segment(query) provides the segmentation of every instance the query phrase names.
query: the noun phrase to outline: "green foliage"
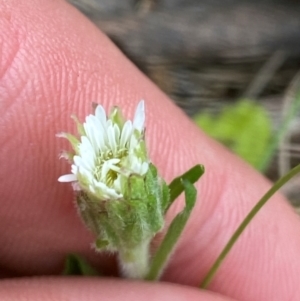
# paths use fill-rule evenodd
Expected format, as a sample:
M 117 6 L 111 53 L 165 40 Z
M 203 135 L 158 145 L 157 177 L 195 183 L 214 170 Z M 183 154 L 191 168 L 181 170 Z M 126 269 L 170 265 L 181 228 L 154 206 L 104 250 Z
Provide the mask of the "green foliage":
M 185 207 L 173 220 L 159 248 L 155 254 L 151 263 L 149 271 L 145 278 L 148 280 L 154 280 L 158 279 L 169 260 L 176 246 L 178 240 L 188 220 L 196 201 L 196 197 L 197 191 L 193 185 L 204 173 L 204 166 L 200 165 L 196 165 L 185 173 L 175 179 L 167 186 L 161 178 L 158 182 L 157 170 L 152 163 L 145 179 L 138 177 L 130 177 L 131 186 L 129 199 L 121 202 L 110 201 L 109 204 L 115 207 L 113 210 L 109 210 L 104 216 L 114 221 L 113 225 L 107 221 L 104 223 L 103 216 L 101 219 L 104 235 L 96 240 L 96 245 L 99 249 L 108 247 L 109 243 L 108 238 L 112 239 L 116 242 L 122 239 L 122 244 L 126 246 L 138 236 L 142 242 L 146 240 L 135 231 L 141 231 L 140 227 L 137 227 L 137 218 L 149 224 L 142 227 L 154 232 L 155 233 L 161 229 L 161 214 L 166 212 L 168 208 L 177 197 L 183 192 L 185 192 Z M 85 259 L 75 254 L 69 254 L 66 260 L 63 275 L 87 275 L 91 276 L 98 275 L 97 271 L 88 264 Z M 148 208 L 141 208 L 142 217 L 138 215 L 136 210 L 133 210 L 133 215 L 128 215 L 132 210 L 129 209 L 135 206 L 148 206 Z M 124 229 L 122 233 L 122 238 L 116 236 L 116 235 L 121 224 Z M 92 217 L 93 223 L 89 227 L 100 227 Z M 132 250 L 126 255 L 135 255 L 133 247 L 125 250 Z M 162 185 L 157 187 L 157 183 Z M 117 213 L 112 216 L 112 212 Z M 128 212 L 125 215 L 124 210 Z M 77 200 L 82 201 L 79 197 Z M 124 238 L 127 243 L 123 242 Z M 96 208 L 92 208 L 94 212 Z M 142 215 L 146 212 L 146 216 Z M 122 216 L 122 220 L 118 219 Z
M 65 262 L 64 269 L 62 274 L 70 276 L 70 275 L 91 276 L 99 276 L 100 274 L 94 268 L 90 266 L 84 258 L 77 254 L 69 254 L 66 259 Z
M 166 210 L 167 212 L 167 210 L 178 196 L 184 191 L 185 187 L 183 183 L 183 180 L 187 181 L 193 184 L 198 181 L 200 177 L 204 174 L 205 170 L 204 166 L 199 164 L 187 171 L 187 172 L 176 178 L 169 184 L 170 196 L 170 203 Z
M 244 99 L 231 106 L 225 107 L 223 111 L 218 116 L 214 116 L 207 113 L 202 113 L 194 117 L 195 122 L 209 135 L 224 144 L 256 168 L 259 168 L 261 158 L 264 154 L 271 140 L 272 124 L 265 109 L 258 104 L 252 101 Z
M 97 236 L 96 245 L 97 250 L 104 250 L 116 252 L 123 248 L 128 249 L 132 249 L 141 244 L 144 240 L 148 240 L 163 228 L 165 208 L 169 203 L 169 190 L 163 179 L 158 176 L 156 167 L 150 163 L 148 171 L 145 176 L 132 174 L 126 179 L 123 198 L 121 199 L 113 199 L 105 201 L 99 201 L 92 196 L 94 195 L 87 195 L 84 191 L 77 192 L 77 202 L 80 213 L 85 223 L 94 233 Z
M 155 254 L 151 262 L 149 271 L 145 278 L 147 280 L 156 280 L 160 277 L 172 254 L 180 237 L 189 218 L 196 201 L 197 191 L 193 184 L 204 174 L 204 167 L 201 165 L 196 165 L 188 171 L 179 177 L 175 178 L 169 185 L 170 195 L 170 205 L 184 190 L 185 194 L 185 208 L 175 217 L 170 225 L 164 238 L 161 244 Z

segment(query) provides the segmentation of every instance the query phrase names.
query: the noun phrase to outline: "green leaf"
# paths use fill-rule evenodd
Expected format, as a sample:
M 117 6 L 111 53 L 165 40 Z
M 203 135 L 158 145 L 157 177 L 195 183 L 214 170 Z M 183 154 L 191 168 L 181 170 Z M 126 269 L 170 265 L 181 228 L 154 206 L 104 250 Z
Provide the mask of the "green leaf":
M 78 139 L 73 135 L 68 133 L 63 132 L 61 133 L 56 134 L 56 137 L 60 138 L 64 138 L 68 140 L 70 143 L 73 149 L 76 153 L 77 155 L 79 152 L 79 147 L 80 143 Z
M 118 125 L 120 129 L 122 129 L 124 125 L 125 121 L 124 122 L 124 117 L 122 116 L 122 112 L 120 108 L 116 106 L 114 106 L 111 111 L 110 116 L 109 114 L 109 119 L 111 119 L 113 123 Z
M 98 238 L 95 243 L 97 251 L 98 250 L 105 249 L 105 246 L 106 248 L 109 244 L 110 243 L 106 240 L 105 240 Z
M 73 275 L 92 276 L 99 276 L 100 274 L 94 268 L 89 265 L 83 257 L 77 254 L 69 254 L 66 259 L 63 272 L 62 274 L 65 275 Z
M 169 185 L 170 195 L 169 204 L 166 209 L 166 211 L 167 211 L 176 198 L 183 192 L 185 188 L 182 180 L 185 180 L 193 184 L 204 174 L 205 170 L 204 166 L 199 164 L 193 167 L 185 173 L 178 177 L 173 180 Z
M 80 136 L 84 136 L 86 135 L 83 124 L 81 123 L 80 122 L 77 117 L 76 115 L 71 115 L 72 120 L 73 119 L 76 124 L 78 133 Z
M 266 110 L 261 105 L 249 100 L 243 99 L 231 106 L 226 106 L 219 115 L 215 116 L 208 114 L 202 114 L 195 116 L 194 120 L 207 134 L 221 142 L 231 149 L 245 160 L 258 169 L 261 164 L 261 158 L 270 144 L 272 132 L 272 122 Z
M 154 256 L 151 263 L 149 271 L 145 279 L 148 280 L 158 280 L 168 262 L 175 248 L 177 242 L 189 218 L 196 201 L 197 190 L 195 188 L 189 181 L 185 179 L 181 179 L 181 184 L 184 188 L 185 194 L 185 199 L 186 205 L 182 212 L 179 213 L 173 220 L 160 246 Z

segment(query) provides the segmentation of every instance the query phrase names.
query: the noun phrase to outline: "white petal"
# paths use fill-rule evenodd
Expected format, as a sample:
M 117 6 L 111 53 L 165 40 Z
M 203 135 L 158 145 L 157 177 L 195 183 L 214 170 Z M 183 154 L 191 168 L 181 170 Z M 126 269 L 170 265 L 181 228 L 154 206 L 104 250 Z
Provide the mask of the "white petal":
M 143 132 L 142 131 L 144 127 L 145 119 L 145 107 L 144 100 L 141 100 L 138 105 L 135 112 L 133 123 L 133 127 L 139 131 L 139 132 Z
M 118 198 L 122 197 L 122 194 L 117 193 L 115 190 L 116 189 L 110 188 L 107 187 L 106 192 L 107 195 L 111 198 Z
M 73 159 L 74 162 L 77 167 L 80 167 L 82 164 L 82 160 L 80 156 L 74 156 Z
M 89 153 L 84 153 L 81 158 L 84 163 L 83 163 L 86 168 L 90 171 L 93 171 L 95 167 L 95 160 L 92 152 L 87 152 Z
M 93 193 L 95 193 L 96 192 L 94 187 L 91 183 L 89 186 L 89 190 Z
M 59 182 L 72 182 L 77 180 L 77 179 L 76 175 L 72 174 L 65 174 L 67 175 L 60 176 L 58 179 Z
M 90 120 L 94 127 L 99 131 L 104 131 L 105 129 L 104 125 L 100 121 L 96 116 L 92 115 L 90 116 Z
M 81 138 L 81 142 L 79 146 L 79 151 L 80 155 L 84 154 L 85 153 L 89 153 L 93 154 L 93 158 L 94 160 L 96 156 L 96 152 L 92 145 L 91 141 L 86 136 L 82 136 Z
M 98 105 L 95 111 L 95 115 L 101 123 L 103 126 L 104 128 L 106 124 L 106 114 L 104 108 L 100 105 Z
M 111 169 L 115 171 L 119 171 L 120 168 L 114 165 L 120 162 L 120 159 L 115 158 L 113 159 L 112 159 L 105 161 L 102 167 L 101 172 L 101 180 L 102 178 L 104 182 L 106 180 L 106 176 L 109 170 Z
M 90 115 L 86 117 L 86 121 L 85 125 L 88 129 L 89 130 L 87 134 L 88 138 L 93 142 L 94 142 L 93 139 L 94 141 L 95 135 L 95 131 L 97 131 L 97 128 L 93 118 L 95 118 L 95 116 L 91 115 Z M 94 143 L 93 144 L 94 146 Z
M 147 173 L 149 166 L 150 165 L 146 162 L 143 162 L 142 165 L 141 169 L 141 173 L 139 174 L 143 175 Z
M 90 151 L 86 151 L 82 153 L 80 157 L 81 157 L 84 162 L 87 161 L 87 166 L 90 166 L 90 168 L 93 168 L 95 160 L 96 160 L 96 157 L 94 152 L 89 150 Z
M 114 185 L 113 185 L 116 191 L 120 192 L 122 190 L 121 183 L 121 175 L 119 174 L 117 178 L 114 182 Z
M 114 189 L 107 187 L 104 183 L 100 182 L 96 182 L 94 183 L 96 187 L 99 191 L 105 198 L 118 198 L 122 196 L 122 195 L 117 193 Z
M 82 158 L 78 156 L 74 156 L 74 162 L 77 166 L 78 168 L 78 173 L 84 177 L 88 179 L 88 181 L 93 181 L 91 180 L 95 177 L 93 175 L 94 169 L 89 169 L 86 165 L 86 164 L 82 159 Z
M 93 181 L 94 188 L 95 187 L 102 189 L 100 190 L 105 190 L 107 187 L 103 182 Z
M 88 123 L 89 116 L 86 117 L 86 122 L 83 123 L 83 125 L 85 132 L 88 138 L 89 136 L 89 139 L 91 135 L 91 131 L 89 121 Z
M 110 147 L 114 154 L 116 153 L 117 149 L 117 147 L 115 135 L 114 126 L 112 125 L 110 125 L 107 130 L 107 134 Z
M 99 120 L 99 119 L 94 116 L 91 116 L 92 125 L 94 133 L 94 138 L 97 146 L 97 150 L 104 151 L 105 151 L 105 146 L 107 139 L 107 135 L 106 130 L 103 126 Z
M 130 158 L 130 162 L 128 163 L 130 163 L 129 168 L 130 168 L 132 172 L 139 174 L 140 170 L 140 166 L 139 161 L 135 156 L 131 156 Z
M 73 163 L 71 167 L 71 171 L 75 176 L 78 172 L 78 167 L 74 164 Z
M 86 178 L 88 178 L 86 179 L 90 182 L 92 182 L 94 178 L 92 172 L 88 170 L 82 166 L 80 166 L 78 172 L 81 175 Z
M 107 161 L 110 165 L 116 164 L 120 162 L 120 159 L 116 158 L 114 158 Z
M 104 183 L 100 182 L 94 181 L 94 183 L 93 183 L 95 187 L 96 187 L 104 191 L 108 188 Z
M 140 160 L 135 156 L 131 156 L 130 158 L 130 160 L 131 158 L 129 167 L 131 171 L 135 173 L 140 175 L 144 175 L 148 170 L 149 164 L 147 162 L 143 162 Z
M 138 139 L 137 139 L 135 134 L 133 134 L 130 139 L 130 143 L 129 147 L 131 152 L 135 152 L 133 151 L 139 146 L 139 142 Z
M 101 178 L 104 182 L 106 180 L 106 176 L 110 168 L 110 165 L 108 161 L 105 161 L 102 166 L 101 173 Z
M 120 143 L 120 129 L 118 125 L 116 124 L 114 124 L 113 129 L 114 127 L 114 131 L 115 139 L 118 146 Z
M 121 135 L 120 143 L 120 147 L 125 147 L 126 143 L 128 142 L 129 138 L 132 133 L 132 124 L 130 120 L 129 120 L 127 121 L 126 121 L 123 127 Z
M 110 127 L 111 125 L 112 127 L 113 122 L 112 124 L 112 120 L 108 119 L 106 123 L 106 129 Z
M 120 167 L 116 166 L 115 164 L 119 163 L 120 161 L 120 159 L 111 159 L 110 161 L 109 159 L 109 164 L 110 162 L 109 166 L 111 170 L 118 172 L 120 171 Z
M 97 141 L 96 135 L 97 137 L 97 130 L 92 119 L 92 117 L 94 116 L 90 115 L 86 117 L 86 122 L 83 124 L 85 132 L 86 132 L 87 136 L 87 137 L 90 141 L 92 146 L 95 151 L 98 149 L 96 139 Z M 85 137 L 84 135 L 83 137 Z
M 75 164 L 79 169 L 79 171 L 82 167 L 83 168 L 91 172 L 92 170 L 93 172 L 93 167 L 94 167 L 91 163 L 90 165 L 90 161 L 86 160 L 83 160 L 83 158 L 79 156 L 74 156 L 73 159 Z

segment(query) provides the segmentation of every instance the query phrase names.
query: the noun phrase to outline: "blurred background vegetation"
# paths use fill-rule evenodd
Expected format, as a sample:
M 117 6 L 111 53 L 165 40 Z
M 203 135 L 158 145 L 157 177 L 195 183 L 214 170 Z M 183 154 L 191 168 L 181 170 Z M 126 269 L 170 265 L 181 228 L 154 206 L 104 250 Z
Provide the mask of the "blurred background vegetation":
M 207 133 L 227 146 L 272 180 L 276 180 L 294 166 L 300 162 L 300 3 L 295 0 L 115 0 L 68 0 L 105 32 L 129 59 L 167 94 Z M 300 176 L 287 183 L 283 191 L 300 212 Z

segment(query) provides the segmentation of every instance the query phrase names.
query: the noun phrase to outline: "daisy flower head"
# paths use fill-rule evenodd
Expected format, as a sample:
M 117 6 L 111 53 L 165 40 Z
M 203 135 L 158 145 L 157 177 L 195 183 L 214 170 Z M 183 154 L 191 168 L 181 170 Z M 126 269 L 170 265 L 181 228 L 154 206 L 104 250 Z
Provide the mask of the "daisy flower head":
M 133 121 L 124 119 L 121 111 L 118 107 L 114 107 L 108 117 L 104 109 L 101 105 L 96 105 L 94 114 L 88 115 L 82 125 L 75 116 L 73 118 L 77 124 L 79 138 L 67 133 L 62 133 L 57 136 L 67 138 L 73 147 L 73 153 L 63 153 L 63 157 L 71 159 L 71 174 L 67 174 L 59 177 L 58 181 L 63 182 L 73 182 L 73 188 L 77 191 L 83 191 L 100 200 L 123 199 L 128 177 L 133 174 L 140 176 L 144 176 L 147 172 L 149 168 L 149 161 L 147 156 L 144 138 L 145 112 L 145 105 L 142 99 L 137 106 Z
M 71 182 L 75 193 L 78 212 L 85 224 L 96 236 L 95 246 L 98 251 L 103 251 L 117 252 L 122 270 L 124 274 L 134 278 L 142 278 L 148 270 L 150 242 L 157 232 L 162 230 L 164 223 L 164 215 L 169 199 L 169 189 L 164 180 L 158 175 L 156 167 L 149 161 L 146 149 L 144 136 L 145 132 L 145 105 L 143 100 L 138 103 L 132 122 L 124 119 L 121 111 L 118 107 L 114 107 L 108 116 L 101 105 L 96 105 L 94 114 L 88 115 L 82 125 L 77 118 L 73 117 L 77 125 L 78 137 L 68 133 L 62 133 L 57 136 L 65 138 L 70 142 L 73 150 L 69 152 L 64 152 L 61 156 L 71 161 L 71 173 L 59 177 L 58 182 Z

